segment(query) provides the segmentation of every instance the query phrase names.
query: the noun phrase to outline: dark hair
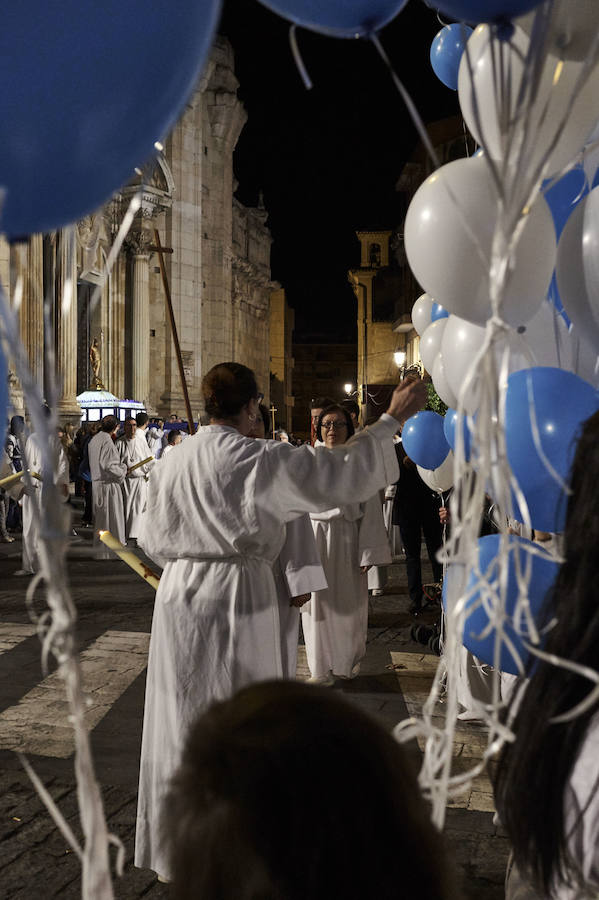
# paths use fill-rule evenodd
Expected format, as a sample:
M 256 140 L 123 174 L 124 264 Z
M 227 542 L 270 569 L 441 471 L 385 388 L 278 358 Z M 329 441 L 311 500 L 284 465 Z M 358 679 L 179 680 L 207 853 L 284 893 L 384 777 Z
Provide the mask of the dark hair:
M 137 427 L 143 427 L 149 420 L 148 414 L 144 412 L 140 412 L 135 416 Z
M 175 443 L 176 437 L 181 435 L 181 429 L 172 429 L 168 431 L 167 439 L 167 443 L 170 445 Z
M 202 390 L 207 414 L 214 419 L 226 419 L 238 415 L 243 407 L 253 398 L 257 398 L 258 390 L 255 376 L 252 370 L 243 365 L 233 362 L 225 362 L 215 366 L 207 373 L 202 382 Z
M 568 781 L 591 719 L 599 707 L 598 700 L 583 714 L 568 722 L 554 723 L 552 718 L 570 710 L 588 695 L 592 683 L 576 673 L 533 658 L 529 666 L 530 680 L 513 724 L 516 737 L 514 744 L 506 744 L 500 757 L 495 787 L 498 812 L 510 838 L 518 871 L 545 895 L 550 896 L 560 882 L 585 883 L 579 863 L 573 859 L 568 847 L 572 832 L 565 820 L 564 801 Z M 546 652 L 595 669 L 599 668 L 599 606 L 597 599 L 599 528 L 596 499 L 596 487 L 599 476 L 599 412 L 595 414 L 584 424 L 571 471 L 571 494 L 568 501 L 564 539 L 564 561 L 548 598 L 540 625 L 556 620 L 555 626 L 549 630 L 544 648 Z M 598 784 L 589 785 L 590 797 L 596 791 Z
M 334 400 L 330 398 L 325 396 L 313 398 L 310 403 L 310 409 L 321 409 L 335 404 Z
M 24 430 L 25 424 L 24 418 L 19 415 L 14 415 L 10 420 L 10 426 L 9 431 L 12 436 L 18 436 L 22 435 Z
M 324 442 L 324 438 L 322 436 L 322 423 L 324 416 L 332 412 L 339 412 L 343 414 L 347 427 L 347 433 L 346 440 L 350 438 L 355 432 L 352 420 L 348 410 L 337 404 L 332 404 L 322 410 L 318 418 L 316 429 L 316 436 L 319 441 Z
M 341 401 L 341 406 L 346 409 L 352 414 L 353 413 L 358 419 L 360 414 L 360 408 L 358 404 L 355 400 L 349 399 L 345 399 Z
M 338 897 L 355 900 L 373 895 L 373 878 L 377 900 L 439 900 L 453 895 L 441 838 L 432 825 L 407 753 L 379 724 L 355 706 L 324 689 L 286 680 L 251 685 L 229 700 L 212 706 L 192 728 L 163 807 L 163 834 L 169 850 L 174 899 L 217 898 L 223 900 L 327 900 Z
M 271 425 L 270 414 L 268 409 L 265 404 L 261 403 L 259 405 L 259 412 L 262 418 L 264 426 L 265 435 L 267 436 L 271 429 Z
M 118 423 L 117 418 L 113 415 L 107 415 L 102 418 L 100 424 L 101 431 L 105 432 L 110 433 L 117 427 Z

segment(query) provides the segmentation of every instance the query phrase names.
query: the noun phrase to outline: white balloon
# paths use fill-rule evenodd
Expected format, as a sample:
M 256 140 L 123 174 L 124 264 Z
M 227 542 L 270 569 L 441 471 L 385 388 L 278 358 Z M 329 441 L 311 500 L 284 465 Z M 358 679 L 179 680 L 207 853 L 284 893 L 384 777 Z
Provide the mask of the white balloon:
M 484 342 L 486 329 L 452 314 L 448 319 L 441 346 L 441 354 L 443 358 L 445 376 L 456 398 L 461 398 L 467 412 L 473 414 L 479 406 L 478 388 L 475 380 L 466 388 L 467 377 L 474 363 L 476 357 Z M 457 408 L 457 403 L 451 407 Z
M 599 187 L 595 189 L 575 207 L 568 220 L 560 238 L 557 257 L 556 272 L 559 291 L 564 308 L 581 339 L 586 343 L 591 351 L 599 352 L 599 261 L 597 257 L 599 250 Z
M 597 134 L 594 139 L 592 134 L 589 141 L 589 145 L 584 151 L 582 161 L 584 171 L 588 184 L 592 185 L 595 177 L 599 168 L 599 145 L 594 146 L 599 138 L 599 134 Z
M 458 159 L 440 168 L 420 186 L 409 207 L 405 222 L 405 244 L 408 260 L 416 278 L 428 292 L 451 313 L 483 325 L 491 315 L 489 291 L 489 262 L 498 210 L 497 189 L 484 158 Z M 500 312 L 505 321 L 517 326 L 532 318 L 546 294 L 553 272 L 555 257 L 555 233 L 552 217 L 545 200 L 539 196 L 528 213 L 507 279 L 506 289 Z M 456 209 L 455 197 L 461 210 Z
M 434 387 L 438 395 L 447 406 L 453 409 L 457 408 L 457 399 L 448 381 L 442 354 L 440 351 L 436 357 L 431 374 Z
M 433 365 L 438 353 L 439 353 L 444 332 L 449 318 L 446 317 L 431 323 L 421 337 L 419 346 L 420 356 L 424 366 L 427 371 L 432 374 Z
M 493 159 L 503 159 L 506 153 L 505 142 L 508 134 L 502 132 L 502 122 L 512 122 L 512 146 L 508 153 L 508 161 L 531 173 L 536 170 L 557 136 L 558 140 L 549 156 L 544 175 L 555 174 L 563 169 L 583 146 L 597 119 L 597 94 L 599 90 L 599 65 L 594 67 L 581 90 L 574 97 L 573 92 L 583 66 L 582 62 L 561 59 L 548 53 L 544 64 L 537 93 L 530 108 L 518 108 L 518 102 L 523 85 L 533 75 L 526 63 L 530 39 L 517 27 L 509 40 L 494 39 L 492 29 L 487 25 L 476 28 L 467 44 L 470 66 L 464 53 L 459 69 L 458 90 L 461 109 L 468 128 Z M 519 136 L 526 134 L 527 155 L 522 160 Z M 503 59 L 504 83 L 498 85 L 499 59 Z M 499 99 L 502 95 L 508 98 L 506 113 L 503 117 Z
M 453 486 L 454 480 L 454 453 L 450 450 L 446 458 L 440 466 L 434 470 L 427 470 L 417 465 L 418 473 L 427 486 L 438 493 L 442 493 L 448 490 Z
M 572 342 L 565 322 L 549 301 L 545 300 L 533 318 L 526 325 L 507 332 L 505 338 L 495 343 L 495 358 L 499 369 L 507 345 L 510 351 L 506 375 L 534 365 L 559 367 L 572 371 Z M 468 377 L 485 339 L 485 329 L 455 316 L 450 316 L 443 337 L 441 348 L 445 377 L 456 398 L 461 398 L 467 413 L 473 414 L 479 406 L 479 395 L 478 378 L 472 378 L 467 386 Z M 458 408 L 456 403 L 451 408 Z
M 549 25 L 549 48 L 552 53 L 565 59 L 571 59 L 582 60 L 587 56 L 595 36 L 599 30 L 599 5 L 596 0 L 554 0 L 554 4 L 550 12 Z M 534 21 L 534 12 L 516 19 L 516 23 L 530 36 L 532 32 Z
M 569 340 L 569 370 L 597 388 L 599 387 L 599 359 L 596 349 L 590 348 L 588 344 L 580 339 L 576 328 L 572 325 L 568 333 Z
M 428 294 L 424 293 L 416 300 L 412 309 L 412 322 L 415 329 L 420 336 L 423 334 L 426 329 L 431 323 L 432 308 L 434 301 Z
M 572 360 L 571 341 L 565 321 L 549 300 L 545 300 L 533 318 L 524 326 L 519 327 L 510 342 L 512 350 L 509 369 L 510 373 L 532 366 L 546 366 L 571 370 Z

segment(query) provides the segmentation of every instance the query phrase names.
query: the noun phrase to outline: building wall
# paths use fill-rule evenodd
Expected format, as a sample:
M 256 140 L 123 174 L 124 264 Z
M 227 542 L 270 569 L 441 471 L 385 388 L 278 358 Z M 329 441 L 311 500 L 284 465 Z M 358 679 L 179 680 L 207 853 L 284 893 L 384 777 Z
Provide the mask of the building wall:
M 345 397 L 344 384 L 349 383 L 355 387 L 357 379 L 356 356 L 356 344 L 332 344 L 324 343 L 302 344 L 296 343 L 293 348 L 294 362 L 294 387 L 295 403 L 293 413 L 293 432 L 297 438 L 308 439 L 310 435 L 310 402 L 318 396 L 327 396 L 336 401 L 340 401 Z
M 361 408 L 362 421 L 367 421 L 378 412 L 379 395 L 386 396 L 388 392 L 381 393 L 380 387 L 397 384 L 398 370 L 394 360 L 394 352 L 399 349 L 401 342 L 393 330 L 393 311 L 388 312 L 388 319 L 381 318 L 389 305 L 388 298 L 393 296 L 395 269 L 390 266 L 390 239 L 393 232 L 387 231 L 361 231 L 357 233 L 361 246 L 361 268 L 349 270 L 348 277 L 356 298 L 358 335 L 357 348 L 357 366 L 358 398 Z M 384 289 L 377 291 L 378 284 L 384 284 Z
M 266 403 L 270 403 L 270 346 L 269 339 L 270 317 L 270 293 L 277 285 L 270 280 L 270 250 L 272 241 L 266 225 L 267 212 L 263 207 L 248 209 L 235 200 L 233 204 L 232 259 L 232 359 L 244 363 L 254 370 L 260 390 L 264 394 Z
M 276 423 L 289 432 L 293 430 L 293 411 L 295 400 L 293 392 L 293 377 L 294 361 L 292 344 L 294 323 L 294 313 L 287 303 L 284 289 L 279 289 L 270 294 L 270 374 L 271 402 L 276 408 Z
M 61 410 L 62 418 L 77 419 L 76 393 L 90 387 L 89 346 L 96 336 L 101 356 L 100 380 L 114 395 L 142 401 L 150 413 L 186 415 L 155 239 L 155 228 L 165 252 L 164 259 L 193 417 L 202 416 L 201 378 L 213 364 L 232 359 L 252 367 L 268 400 L 269 392 L 269 295 L 275 286 L 270 279 L 270 239 L 264 208 L 246 209 L 234 198 L 233 151 L 247 116 L 238 98 L 232 49 L 226 40 L 217 36 L 207 67 L 182 116 L 170 135 L 159 160 L 152 161 L 102 209 L 78 222 L 75 227 L 46 237 L 32 236 L 27 244 L 9 248 L 0 242 L 0 273 L 5 284 L 22 284 L 21 332 L 36 378 L 43 383 L 43 345 L 52 338 L 43 332 L 43 295 L 49 290 L 54 309 L 57 367 L 63 383 Z M 102 285 L 106 258 L 134 195 L 142 202 L 110 275 Z M 70 276 L 79 287 L 71 312 L 64 314 L 60 288 Z M 13 382 L 13 407 L 23 406 Z M 94 294 L 98 300 L 92 312 L 90 304 Z

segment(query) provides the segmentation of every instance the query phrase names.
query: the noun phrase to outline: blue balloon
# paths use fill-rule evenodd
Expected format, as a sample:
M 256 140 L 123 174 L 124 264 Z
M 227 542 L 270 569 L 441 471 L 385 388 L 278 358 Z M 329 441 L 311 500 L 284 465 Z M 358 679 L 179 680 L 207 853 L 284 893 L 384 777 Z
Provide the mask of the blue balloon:
M 10 237 L 57 229 L 102 206 L 155 152 L 155 142 L 162 141 L 174 125 L 198 79 L 212 43 L 220 11 L 220 0 L 180 0 L 175 6 L 167 0 L 104 0 L 100 3 L 82 3 L 78 0 L 61 0 L 60 6 L 41 0 L 10 4 L 5 7 L 0 34 L 0 118 L 4 134 L 0 146 L 0 185 L 7 189 L 0 227 Z
M 444 419 L 444 433 L 447 441 L 452 451 L 456 452 L 457 437 L 456 432 L 458 425 L 458 411 L 450 408 L 446 412 Z M 469 461 L 471 448 L 471 434 L 468 426 L 466 414 L 462 418 L 463 447 L 466 461 Z
M 402 431 L 402 441 L 406 453 L 413 462 L 425 469 L 433 470 L 439 467 L 447 457 L 450 448 L 443 431 L 443 417 L 433 411 L 421 411 L 406 421 Z
M 532 542 L 514 535 L 508 535 L 505 539 L 509 541 L 508 574 L 505 601 L 505 611 L 507 618 L 502 628 L 526 668 L 530 653 L 523 645 L 522 638 L 528 640 L 528 631 L 525 616 L 520 616 L 514 623 L 514 613 L 518 598 L 517 571 L 526 572 L 527 557 L 535 546 Z M 466 593 L 474 592 L 467 602 L 462 639 L 465 647 L 485 664 L 494 665 L 496 631 L 492 628 L 486 636 L 482 636 L 489 623 L 489 618 L 483 604 L 476 605 L 481 598 L 481 591 L 476 589 L 478 579 L 475 572 L 471 570 L 466 587 Z M 527 594 L 533 619 L 539 625 L 541 611 L 548 593 L 553 586 L 559 570 L 559 563 L 533 554 L 530 579 Z M 494 590 L 498 590 L 500 535 L 494 534 L 478 539 L 478 552 L 479 571 Z M 507 642 L 501 641 L 499 670 L 515 675 L 522 674 Z
M 377 32 L 390 22 L 406 4 L 408 0 L 325 0 L 261 0 L 262 4 L 279 15 L 299 25 L 320 33 L 341 38 L 367 37 Z
M 449 317 L 449 313 L 442 305 L 435 301 L 434 301 L 432 306 L 431 319 L 431 323 L 440 319 Z
M 508 461 L 527 502 L 533 528 L 549 532 L 560 532 L 564 531 L 567 496 L 537 451 L 533 434 L 531 410 L 533 404 L 541 448 L 549 463 L 562 479 L 567 482 L 576 447 L 576 443 L 582 424 L 599 409 L 599 396 L 593 386 L 572 373 L 553 367 L 535 367 L 513 373 L 509 376 L 506 397 L 505 432 Z
M 555 270 L 554 271 L 548 292 L 548 299 L 562 317 L 569 329 L 571 322 L 563 306 L 559 292 Z
M 558 180 L 553 186 L 546 190 L 546 186 L 551 184 L 551 180 L 545 181 L 542 187 L 545 199 L 551 211 L 558 241 L 570 215 L 576 206 L 589 192 L 589 187 L 583 166 L 578 164 Z M 560 298 L 557 280 L 554 271 L 548 293 L 548 298 L 569 327 L 571 323 Z
M 582 164 L 578 164 L 564 175 L 552 186 L 546 189 L 547 185 L 551 184 L 551 180 L 546 180 L 542 186 L 544 197 L 550 209 L 553 218 L 558 241 L 570 215 L 575 207 L 589 192 L 585 171 Z
M 540 4 L 541 0 L 433 0 L 427 0 L 427 4 L 440 12 L 454 19 L 475 24 L 482 22 L 504 21 L 513 19 L 528 12 Z
M 443 27 L 434 38 L 430 51 L 430 59 L 433 70 L 439 79 L 444 85 L 453 90 L 458 90 L 458 71 L 465 44 L 472 33 L 472 29 L 468 25 L 458 24 L 451 24 Z

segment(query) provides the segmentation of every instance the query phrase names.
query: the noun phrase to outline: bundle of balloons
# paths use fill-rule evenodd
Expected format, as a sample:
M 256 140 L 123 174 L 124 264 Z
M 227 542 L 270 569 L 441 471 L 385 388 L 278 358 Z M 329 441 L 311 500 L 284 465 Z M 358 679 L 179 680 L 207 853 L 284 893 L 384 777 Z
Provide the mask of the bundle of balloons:
M 459 460 L 476 468 L 480 461 L 477 439 L 485 361 L 491 353 L 499 379 L 496 388 L 510 477 L 511 515 L 538 531 L 559 533 L 564 529 L 570 469 L 581 424 L 599 409 L 598 383 L 599 327 L 599 55 L 592 42 L 599 29 L 599 5 L 581 0 L 558 0 L 535 15 L 538 3 L 515 0 L 438 0 L 429 4 L 458 22 L 444 26 L 432 42 L 431 66 L 445 86 L 457 91 L 464 122 L 481 149 L 475 156 L 441 165 L 420 187 L 409 206 L 404 229 L 407 260 L 425 292 L 414 303 L 411 320 L 420 338 L 420 355 L 439 396 L 450 407 L 444 420 L 434 412 L 419 413 L 404 425 L 404 447 L 431 488 L 444 474 L 444 489 L 456 478 L 452 457 L 459 443 Z M 494 629 L 489 627 L 489 604 L 481 603 L 471 572 L 469 605 L 462 638 L 465 645 L 486 662 L 494 663 Z M 485 568 L 495 571 L 490 583 L 497 590 L 499 557 L 507 567 L 506 616 L 512 612 L 520 589 L 511 575 L 515 548 L 500 550 L 498 540 L 479 544 L 478 578 Z M 535 613 L 539 609 L 550 578 L 535 555 L 529 591 Z M 517 634 L 506 626 L 500 665 L 504 671 L 521 672 L 509 652 L 508 645 L 522 647 Z M 501 235 L 510 202 L 515 206 L 514 234 Z M 497 259 L 506 263 L 504 274 L 498 276 Z M 502 287 L 493 295 L 492 278 Z M 535 580 L 544 587 L 537 598 Z M 498 254 L 498 233 L 505 239 Z M 494 490 L 490 479 L 485 482 L 487 492 Z M 531 550 L 520 543 L 517 553 Z

